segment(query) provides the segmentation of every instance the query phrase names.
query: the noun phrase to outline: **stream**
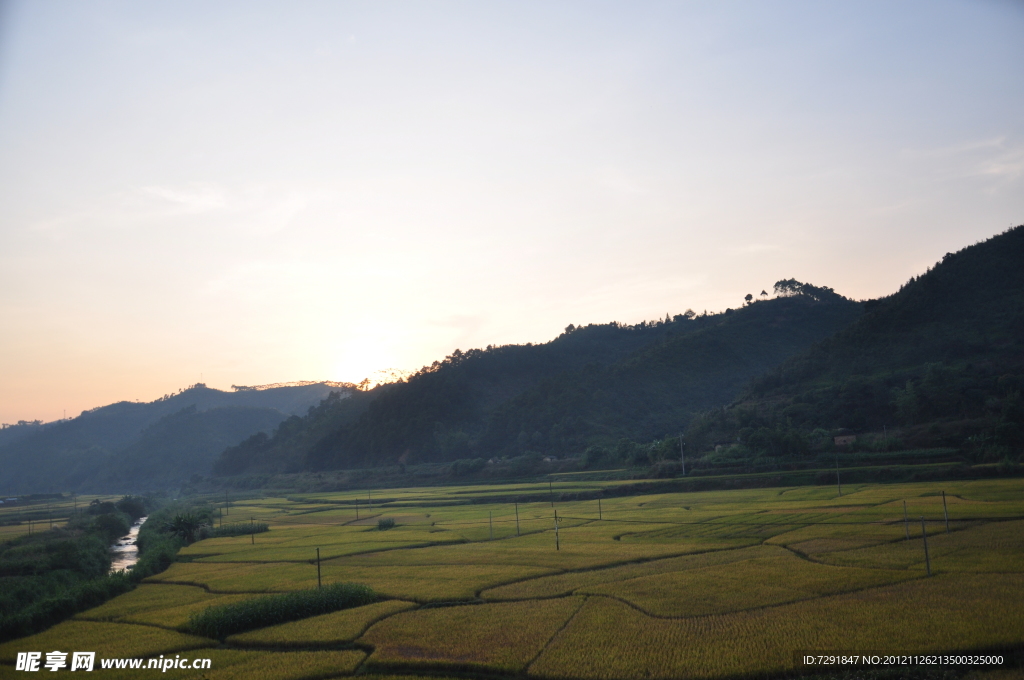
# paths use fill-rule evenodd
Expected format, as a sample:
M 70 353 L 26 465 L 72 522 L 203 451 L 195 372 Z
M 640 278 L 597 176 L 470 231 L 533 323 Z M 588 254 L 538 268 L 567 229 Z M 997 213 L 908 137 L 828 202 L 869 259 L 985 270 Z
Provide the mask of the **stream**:
M 135 565 L 139 558 L 136 542 L 141 525 L 146 521 L 147 517 L 142 517 L 132 525 L 129 534 L 121 538 L 110 547 L 111 557 L 111 564 L 110 573 L 130 569 Z

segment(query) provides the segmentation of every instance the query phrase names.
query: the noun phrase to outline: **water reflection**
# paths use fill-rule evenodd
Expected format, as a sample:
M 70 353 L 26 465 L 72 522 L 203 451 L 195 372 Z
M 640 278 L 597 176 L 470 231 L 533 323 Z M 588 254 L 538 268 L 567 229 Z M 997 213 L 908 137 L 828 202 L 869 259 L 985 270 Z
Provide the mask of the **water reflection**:
M 110 573 L 131 569 L 138 560 L 138 549 L 136 543 L 140 527 L 146 521 L 147 517 L 143 517 L 136 521 L 132 526 L 128 535 L 123 537 L 111 546 L 111 564 Z

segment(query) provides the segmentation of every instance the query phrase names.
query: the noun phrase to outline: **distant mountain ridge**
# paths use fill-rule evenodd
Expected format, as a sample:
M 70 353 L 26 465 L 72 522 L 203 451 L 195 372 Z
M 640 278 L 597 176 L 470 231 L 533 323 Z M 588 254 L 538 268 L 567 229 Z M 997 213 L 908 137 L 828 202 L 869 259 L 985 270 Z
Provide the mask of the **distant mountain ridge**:
M 319 383 L 230 392 L 211 389 L 200 383 L 173 395 L 147 403 L 121 402 L 85 411 L 78 417 L 53 423 L 21 425 L 6 428 L 0 442 L 0 493 L 80 491 L 123 492 L 180 486 L 194 475 L 209 475 L 213 461 L 224 448 L 260 431 L 270 431 L 288 417 L 304 413 L 335 391 L 345 395 L 353 391 L 349 385 L 338 389 L 337 384 Z M 121 474 L 121 470 L 135 470 L 135 474 Z

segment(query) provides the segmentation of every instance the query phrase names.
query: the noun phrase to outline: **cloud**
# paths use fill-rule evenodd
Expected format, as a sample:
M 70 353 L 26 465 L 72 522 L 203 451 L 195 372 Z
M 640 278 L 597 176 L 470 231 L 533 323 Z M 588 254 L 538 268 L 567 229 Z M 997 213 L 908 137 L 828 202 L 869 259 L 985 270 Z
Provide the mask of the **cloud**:
M 943 180 L 951 180 L 977 178 L 989 180 L 984 193 L 993 194 L 1019 179 L 1024 173 L 1024 144 L 1009 139 L 1005 136 L 964 142 L 932 149 L 902 150 L 899 157 L 906 162 L 925 165 L 914 173 L 929 173 Z
M 152 206 L 158 209 L 163 208 L 173 214 L 195 214 L 228 208 L 228 199 L 225 191 L 221 187 L 205 184 L 192 184 L 184 187 L 162 186 L 151 186 L 139 188 L 138 193 L 143 199 L 144 203 L 148 202 Z

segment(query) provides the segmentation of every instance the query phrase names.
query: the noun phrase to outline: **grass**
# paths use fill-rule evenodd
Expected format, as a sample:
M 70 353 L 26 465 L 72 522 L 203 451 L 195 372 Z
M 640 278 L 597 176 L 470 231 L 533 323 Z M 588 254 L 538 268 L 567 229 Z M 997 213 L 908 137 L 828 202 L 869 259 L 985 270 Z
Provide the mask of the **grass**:
M 371 627 L 361 640 L 376 647 L 367 664 L 370 669 L 385 669 L 412 665 L 463 668 L 489 668 L 504 671 L 520 671 L 538 654 L 547 642 L 577 610 L 582 602 L 579 597 L 550 600 L 474 605 L 425 609 L 398 614 Z
M 365 584 L 385 597 L 422 602 L 432 602 L 473 599 L 479 591 L 506 583 L 552 573 L 551 569 L 510 565 L 447 564 L 442 568 L 423 568 L 418 565 L 407 566 L 349 565 L 333 562 L 322 564 L 322 581 L 327 582 L 348 581 Z M 198 584 L 220 593 L 259 593 L 284 592 L 316 586 L 316 567 L 308 564 L 210 564 L 194 563 L 175 563 L 165 572 L 148 580 L 152 582 Z
M 369 626 L 384 618 L 400 612 L 415 608 L 416 604 L 399 600 L 388 600 L 252 631 L 227 638 L 228 643 L 243 647 L 290 647 L 299 646 L 306 647 L 318 645 L 336 645 L 350 642 L 361 636 Z
M 826 650 L 877 649 L 913 652 L 964 650 L 1020 645 L 1024 621 L 1024 608 L 1015 605 L 1024 599 L 1024 575 L 941 576 L 848 594 L 724 615 L 673 620 L 653 618 L 608 597 L 592 597 L 528 670 L 539 677 L 632 678 L 708 677 L 781 672 L 792 668 L 794 650 Z
M 269 531 L 269 524 L 264 522 L 254 523 L 239 522 L 217 527 L 210 527 L 204 530 L 203 537 L 213 538 L 245 536 Z
M 213 646 L 217 643 L 210 639 L 181 633 L 150 626 L 116 623 L 71 620 L 56 625 L 41 633 L 12 641 L 0 645 L 0 664 L 14 664 L 17 652 L 30 650 L 47 651 L 57 650 L 96 651 L 98 656 L 137 657 L 158 655 Z
M 184 631 L 192 614 L 210 606 L 234 603 L 251 597 L 251 595 L 222 595 L 208 593 L 200 587 L 156 584 L 141 584 L 135 590 L 75 617 L 80 620 L 107 621 L 118 621 L 160 626 Z
M 317 651 L 287 651 L 275 652 L 229 649 L 202 649 L 179 655 L 186 659 L 211 659 L 210 670 L 191 670 L 169 669 L 165 672 L 154 669 L 124 670 L 99 669 L 98 656 L 96 669 L 105 680 L 164 680 L 170 678 L 187 678 L 215 680 L 314 680 L 352 673 L 365 658 L 366 653 L 358 650 Z
M 994 572 L 1024 572 L 1024 520 L 992 523 L 946 534 L 940 522 L 934 522 L 929 531 L 928 546 L 933 571 Z M 846 566 L 868 566 L 918 570 L 925 570 L 924 550 L 919 521 L 911 526 L 911 540 L 898 540 L 893 543 L 861 549 L 824 553 L 817 557 L 823 561 Z
M 340 676 L 403 673 L 422 677 L 450 672 L 576 679 L 759 676 L 790 671 L 795 649 L 902 649 L 907 651 L 1024 648 L 1024 479 L 845 486 L 842 498 L 829 486 L 616 496 L 597 500 L 558 502 L 560 550 L 555 550 L 552 509 L 546 483 L 373 490 L 371 510 L 363 491 L 232 501 L 231 517 L 269 524 L 269 533 L 203 539 L 182 551 L 182 560 L 137 588 L 40 635 L 13 642 L 9 650 L 93 649 L 115 657 L 180 652 L 215 660 L 206 677 L 306 680 Z M 245 606 L 317 586 L 316 548 L 320 547 L 322 583 L 359 582 L 388 600 L 261 627 L 216 639 L 182 634 L 191 615 L 219 605 Z M 616 481 L 557 481 L 555 493 L 597 492 Z M 926 516 L 934 577 L 926 578 L 919 517 Z M 915 521 L 912 541 L 904 541 L 903 500 Z M 945 534 L 941 493 L 944 489 L 953 532 Z M 0 677 L 13 672 L 10 653 L 0 657 Z M 379 520 L 394 518 L 396 527 L 379 532 Z M 519 533 L 514 498 L 533 498 L 518 505 Z
M 673 617 L 704 616 L 780 604 L 908 580 L 917 575 L 903 571 L 850 568 L 822 565 L 799 559 L 791 554 L 783 557 L 760 558 L 701 568 L 667 573 L 581 588 L 576 592 L 616 597 L 656 616 Z
M 298 591 L 281 595 L 252 598 L 233 603 L 211 606 L 190 616 L 187 629 L 190 633 L 210 638 L 223 639 L 234 634 L 371 603 L 379 597 L 367 586 L 349 583 L 335 583 L 322 588 Z
M 790 554 L 782 548 L 765 546 L 755 546 L 733 550 L 723 550 L 625 565 L 616 567 L 558 574 L 513 583 L 484 591 L 481 595 L 486 600 L 513 600 L 562 596 L 571 594 L 582 588 L 606 583 L 623 581 L 639 577 L 700 568 L 759 557 L 784 556 Z

